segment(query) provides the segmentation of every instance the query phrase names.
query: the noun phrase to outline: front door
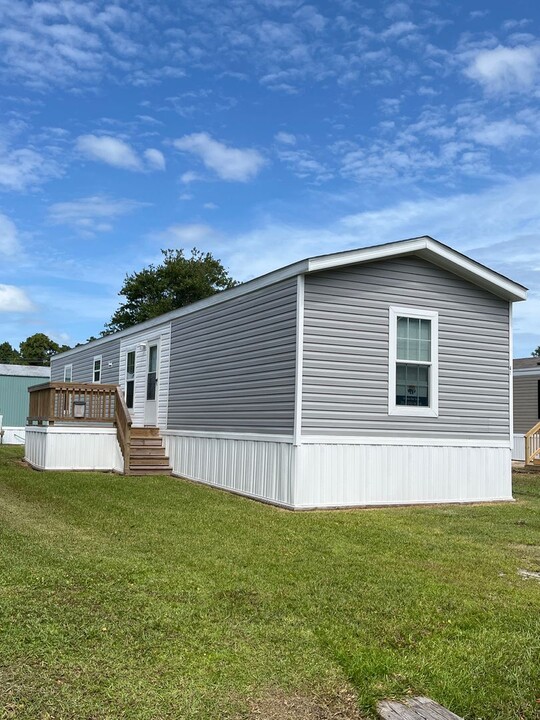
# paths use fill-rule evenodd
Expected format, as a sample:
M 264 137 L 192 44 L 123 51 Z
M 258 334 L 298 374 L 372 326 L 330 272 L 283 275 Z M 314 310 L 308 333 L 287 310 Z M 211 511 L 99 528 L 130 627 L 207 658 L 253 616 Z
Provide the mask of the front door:
M 145 426 L 157 426 L 157 406 L 158 392 L 157 388 L 158 378 L 158 362 L 159 348 L 157 343 L 148 345 L 147 373 L 146 384 L 146 395 L 144 421 Z

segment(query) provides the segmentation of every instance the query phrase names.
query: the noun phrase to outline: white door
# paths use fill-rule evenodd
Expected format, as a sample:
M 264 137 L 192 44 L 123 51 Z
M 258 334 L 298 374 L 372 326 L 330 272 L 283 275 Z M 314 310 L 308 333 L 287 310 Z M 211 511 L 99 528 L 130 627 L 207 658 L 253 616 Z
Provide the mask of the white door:
M 157 387 L 158 381 L 158 363 L 159 347 L 158 343 L 153 343 L 148 345 L 147 358 L 146 396 L 145 405 L 144 422 L 145 426 L 157 426 L 157 409 L 158 391 Z

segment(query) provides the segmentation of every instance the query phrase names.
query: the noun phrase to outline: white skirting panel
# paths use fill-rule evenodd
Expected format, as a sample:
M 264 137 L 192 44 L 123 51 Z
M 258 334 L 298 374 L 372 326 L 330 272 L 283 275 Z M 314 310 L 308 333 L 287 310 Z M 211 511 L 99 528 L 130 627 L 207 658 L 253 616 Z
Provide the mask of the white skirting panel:
M 25 443 L 25 427 L 4 427 L 0 428 L 5 432 L 1 440 L 3 444 L 14 444 L 21 445 Z
M 63 426 L 54 426 L 50 427 L 26 427 L 26 436 L 25 460 L 38 469 L 47 470 L 84 470 L 123 471 L 123 463 L 115 428 L 91 428 Z
M 511 477 L 511 451 L 509 447 L 477 447 L 435 446 L 306 444 L 298 448 L 297 473 L 294 496 L 294 507 L 301 508 L 488 501 L 512 500 Z
M 202 482 L 259 499 L 289 507 L 292 507 L 292 483 L 294 446 L 290 443 L 268 440 L 257 440 L 207 436 L 183 435 L 178 431 L 162 431 L 165 448 L 175 475 Z
M 525 439 L 524 435 L 514 434 L 513 439 L 513 444 L 512 459 L 519 461 L 525 461 Z

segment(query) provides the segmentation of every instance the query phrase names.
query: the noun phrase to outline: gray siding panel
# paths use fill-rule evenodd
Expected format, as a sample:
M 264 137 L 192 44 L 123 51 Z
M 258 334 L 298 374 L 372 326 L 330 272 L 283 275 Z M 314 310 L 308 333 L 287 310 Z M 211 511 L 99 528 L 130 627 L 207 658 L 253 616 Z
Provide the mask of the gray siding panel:
M 403 257 L 384 261 L 321 272 L 306 276 L 303 374 L 302 431 L 305 435 L 444 437 L 509 438 L 509 303 L 453 274 L 416 257 Z M 388 416 L 389 309 L 391 305 L 422 308 L 439 311 L 439 418 Z
M 513 382 L 514 388 L 513 408 L 514 408 L 514 433 L 524 434 L 540 421 L 539 392 L 540 374 L 536 376 L 514 376 Z
M 294 424 L 296 313 L 296 277 L 215 306 L 177 319 L 172 324 L 168 428 L 196 431 L 247 432 L 292 434 Z
M 92 382 L 93 358 L 98 355 L 102 355 L 102 384 L 117 384 L 119 376 L 120 338 L 111 340 L 95 347 L 84 345 L 75 353 L 65 358 L 52 359 L 51 364 L 51 381 L 63 381 L 64 375 L 64 365 L 73 364 L 73 382 Z

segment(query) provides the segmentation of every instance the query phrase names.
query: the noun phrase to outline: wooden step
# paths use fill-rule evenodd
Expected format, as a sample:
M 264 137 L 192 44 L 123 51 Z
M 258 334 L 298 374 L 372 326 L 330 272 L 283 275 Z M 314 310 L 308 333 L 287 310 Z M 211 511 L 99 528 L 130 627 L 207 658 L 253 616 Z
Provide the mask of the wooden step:
M 131 438 L 146 438 L 159 437 L 159 428 L 155 427 L 131 427 Z
M 130 458 L 130 468 L 137 466 L 143 466 L 147 465 L 158 466 L 168 466 L 169 462 L 168 457 L 164 456 L 133 456 L 133 454 Z
M 165 475 L 170 476 L 172 473 L 172 468 L 168 466 L 155 466 L 148 465 L 144 466 L 140 466 L 129 469 L 129 475 L 135 476 L 152 475 Z
M 162 442 L 161 438 L 157 437 L 143 438 L 137 437 L 133 438 L 132 436 L 130 446 L 133 447 L 162 447 Z
M 165 456 L 165 449 L 161 446 L 137 446 L 131 445 L 130 457 L 146 457 Z

